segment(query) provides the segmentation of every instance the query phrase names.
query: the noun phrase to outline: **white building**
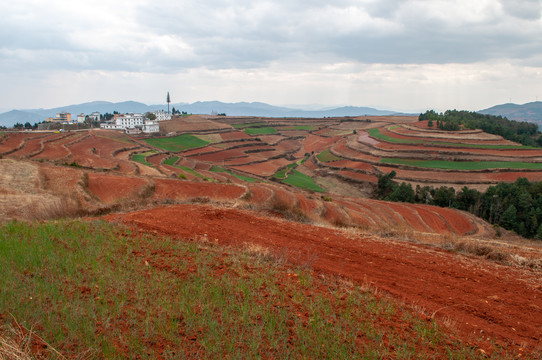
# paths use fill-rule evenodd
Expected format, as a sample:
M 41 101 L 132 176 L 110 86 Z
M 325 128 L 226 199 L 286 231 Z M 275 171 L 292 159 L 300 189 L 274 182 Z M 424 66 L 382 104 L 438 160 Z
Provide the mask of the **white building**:
M 156 121 L 172 120 L 171 119 L 171 114 L 168 114 L 166 111 L 162 110 L 158 110 L 153 112 L 153 113 L 156 117 Z
M 142 114 L 138 114 L 130 113 L 132 114 L 116 115 L 111 121 L 107 121 L 100 124 L 101 128 L 105 129 L 124 130 L 133 133 L 136 129 L 140 129 L 142 132 L 147 133 L 159 132 L 159 127 L 158 122 L 149 120 Z
M 89 117 L 90 120 L 99 121 L 101 116 L 100 112 L 94 112 L 90 114 Z
M 84 122 L 86 118 L 85 114 L 83 113 L 82 113 L 78 115 L 77 118 L 77 122 L 80 123 L 84 123 Z

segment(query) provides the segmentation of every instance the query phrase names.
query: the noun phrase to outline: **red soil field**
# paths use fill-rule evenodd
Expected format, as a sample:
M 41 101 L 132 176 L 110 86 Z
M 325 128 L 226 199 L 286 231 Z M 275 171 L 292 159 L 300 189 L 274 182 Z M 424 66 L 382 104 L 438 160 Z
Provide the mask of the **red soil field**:
M 302 147 L 296 155 L 296 156 L 301 157 L 306 153 L 312 153 L 314 150 L 315 154 L 316 154 L 330 148 L 332 144 L 333 144 L 341 138 L 339 137 L 323 137 L 312 134 L 310 134 L 302 141 Z
M 139 193 L 141 193 L 149 183 L 145 179 L 134 177 L 118 176 L 93 173 L 88 173 L 88 189 L 91 193 L 99 198 L 104 204 L 111 204 L 121 200 L 130 199 L 136 199 Z
M 244 211 L 229 209 L 220 209 L 198 205 L 180 205 L 124 214 L 106 216 L 107 220 L 120 221 L 143 230 L 186 239 L 205 235 L 221 244 L 240 246 L 255 244 L 269 249 L 293 264 L 309 264 L 316 273 L 344 277 L 360 285 L 369 284 L 405 303 L 421 307 L 438 320 L 451 320 L 463 339 L 491 354 L 493 345 L 485 337 L 490 336 L 499 344 L 519 354 L 539 350 L 542 339 L 542 283 L 537 273 L 500 265 L 477 258 L 472 258 L 421 245 L 388 240 L 384 241 L 343 235 L 336 230 L 267 218 Z
M 48 142 L 44 142 L 44 148 L 42 152 L 33 157 L 33 159 L 55 160 L 59 160 L 65 158 L 71 154 L 69 150 L 64 146 L 67 144 L 74 141 L 83 136 L 83 133 L 71 133 L 67 136 L 63 134 L 63 137 L 53 141 Z
M 231 168 L 246 172 L 252 174 L 259 176 L 270 176 L 274 174 L 280 167 L 285 166 L 292 162 L 282 158 L 248 165 L 234 165 L 230 166 Z
M 276 144 L 279 141 L 285 138 L 285 136 L 279 135 L 258 135 L 257 138 L 259 138 L 261 141 L 270 145 Z
M 414 230 L 424 232 L 432 232 L 432 229 L 429 227 L 427 225 L 416 211 L 411 211 L 413 210 L 411 206 L 407 206 L 403 204 L 397 203 L 391 203 L 387 203 L 388 207 L 400 215 Z
M 458 211 L 448 208 L 444 208 L 433 206 L 432 209 L 435 213 L 441 216 L 456 233 L 460 235 L 464 235 L 476 232 L 477 228 L 469 218 L 473 215 L 463 214 Z
M 339 156 L 343 157 L 348 158 L 358 159 L 362 161 L 373 162 L 379 162 L 381 158 L 373 156 L 364 154 L 352 149 L 346 146 L 346 139 L 342 139 L 335 143 L 332 147 L 333 152 Z
M 26 139 L 24 146 L 20 149 L 10 154 L 9 156 L 13 158 L 21 158 L 28 157 L 36 153 L 41 150 L 42 146 L 42 143 L 43 139 L 39 138 L 34 138 L 32 139 Z
M 241 139 L 247 139 L 251 137 L 245 133 L 240 131 L 235 131 L 237 132 L 232 132 L 222 133 L 220 134 L 223 140 L 225 141 Z
M 361 181 L 371 182 L 372 183 L 376 183 L 378 180 L 377 176 L 351 171 L 345 170 L 340 170 L 338 173 L 349 178 Z
M 262 205 L 268 201 L 273 197 L 274 193 L 273 189 L 267 185 L 259 184 L 250 184 L 248 185 L 251 196 L 248 200 L 252 203 Z
M 184 156 L 188 156 L 199 155 L 202 153 L 212 152 L 216 151 L 220 151 L 224 150 L 220 148 L 215 146 L 209 145 L 204 147 L 184 151 L 182 154 Z
M 345 159 L 341 160 L 339 160 L 331 162 L 323 163 L 324 166 L 329 165 L 329 166 L 338 167 L 346 167 L 344 168 L 363 170 L 370 172 L 373 172 L 374 170 L 373 166 L 371 164 L 359 161 L 353 161 Z
M 25 140 L 44 136 L 43 134 L 33 133 L 6 133 L 7 138 L 0 143 L 0 155 L 13 150 L 22 145 Z
M 226 200 L 237 199 L 245 193 L 246 189 L 243 187 L 235 185 L 204 183 L 196 183 L 170 179 L 164 179 L 156 178 L 154 180 L 156 189 L 153 198 L 160 200 L 164 200 L 168 199 L 181 200 L 200 198 L 210 198 L 214 200 Z
M 234 158 L 240 157 L 241 156 L 245 156 L 245 153 L 243 152 L 244 148 L 236 148 L 238 149 L 225 150 L 211 153 L 207 154 L 196 155 L 190 156 L 193 158 L 201 161 L 205 161 L 220 162 L 223 160 L 228 160 Z

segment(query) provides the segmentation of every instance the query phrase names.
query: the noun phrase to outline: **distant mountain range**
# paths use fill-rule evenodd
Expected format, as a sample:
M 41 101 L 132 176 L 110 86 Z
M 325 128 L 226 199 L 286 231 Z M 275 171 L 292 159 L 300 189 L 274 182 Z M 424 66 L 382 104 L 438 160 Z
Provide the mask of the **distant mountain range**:
M 388 115 L 399 114 L 395 111 L 379 110 L 368 107 L 358 107 L 348 106 L 322 110 L 302 110 L 291 108 L 274 106 L 259 102 L 253 102 L 225 103 L 217 101 L 206 101 L 204 102 L 196 102 L 191 104 L 181 103 L 170 104 L 171 108 L 193 114 L 225 113 L 231 116 L 253 116 L 276 117 L 313 117 L 317 118 L 333 116 Z M 55 116 L 58 112 L 68 112 L 75 116 L 81 113 L 88 114 L 97 111 L 101 113 L 112 113 L 117 110 L 120 114 L 129 112 L 140 113 L 162 109 L 167 110 L 167 105 L 147 105 L 139 102 L 129 101 L 116 103 L 101 101 L 79 104 L 47 109 L 13 110 L 0 114 L 0 125 L 10 127 L 17 123 L 24 123 L 28 122 L 32 124 L 43 121 L 47 118 Z
M 537 102 L 532 102 L 521 105 L 510 103 L 499 105 L 494 106 L 490 108 L 478 111 L 479 113 L 493 115 L 500 115 L 506 117 L 511 120 L 524 121 L 542 124 L 542 102 L 536 101 Z
M 280 107 L 258 102 L 250 102 L 227 103 L 216 101 L 206 101 L 189 104 L 183 103 L 169 104 L 172 108 L 189 113 L 198 114 L 224 113 L 231 116 L 295 117 L 312 117 L 316 118 L 344 116 L 359 116 L 396 115 L 400 113 L 387 110 L 380 110 L 368 107 L 347 106 L 334 108 L 303 110 L 287 107 Z M 27 122 L 33 124 L 42 121 L 63 111 L 71 113 L 73 117 L 80 113 L 89 114 L 96 111 L 103 113 L 112 113 L 116 111 L 123 113 L 133 112 L 140 113 L 162 109 L 166 110 L 168 105 L 147 105 L 139 102 L 131 101 L 114 103 L 103 101 L 96 101 L 87 103 L 47 109 L 13 110 L 0 114 L 0 125 L 10 127 L 17 123 L 23 124 Z M 521 105 L 513 104 L 504 104 L 478 111 L 485 114 L 501 115 L 513 120 L 532 122 L 542 124 L 542 102 L 537 101 Z

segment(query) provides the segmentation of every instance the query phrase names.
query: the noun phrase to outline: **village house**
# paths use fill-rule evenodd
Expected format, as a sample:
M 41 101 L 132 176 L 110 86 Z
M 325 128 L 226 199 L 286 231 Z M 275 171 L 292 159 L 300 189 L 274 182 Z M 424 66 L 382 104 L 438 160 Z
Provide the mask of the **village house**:
M 114 116 L 112 120 L 100 123 L 100 127 L 103 129 L 123 130 L 129 133 L 139 133 L 137 132 L 150 133 L 159 132 L 159 126 L 157 121 L 153 121 L 146 118 L 144 114 L 132 113 L 127 114 L 118 114 Z

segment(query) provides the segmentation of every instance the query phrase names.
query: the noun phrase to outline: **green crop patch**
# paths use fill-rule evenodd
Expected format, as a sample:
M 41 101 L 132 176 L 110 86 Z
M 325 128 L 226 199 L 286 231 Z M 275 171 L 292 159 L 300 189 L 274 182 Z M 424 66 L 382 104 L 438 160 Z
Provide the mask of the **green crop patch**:
M 256 135 L 273 134 L 277 133 L 277 130 L 273 127 L 251 127 L 245 129 L 245 133 L 249 135 Z
M 254 178 L 240 175 L 235 173 L 228 169 L 223 168 L 215 165 L 209 170 L 212 172 L 220 173 L 224 172 L 229 174 L 243 181 L 250 182 L 257 182 L 260 181 Z
M 168 137 L 147 139 L 146 142 L 151 145 L 168 151 L 181 151 L 193 148 L 202 147 L 210 143 L 201 139 L 195 136 L 188 134 L 183 134 L 178 136 L 172 137 Z
M 313 179 L 307 175 L 300 172 L 294 169 L 291 173 L 289 173 L 286 179 L 280 180 L 283 182 L 303 189 L 310 190 L 318 192 L 325 192 L 325 190 L 315 183 Z
M 331 162 L 335 161 L 342 160 L 342 158 L 334 155 L 331 153 L 329 149 L 328 149 L 317 155 L 318 160 L 322 162 Z
M 147 156 L 157 153 L 154 151 L 148 151 L 148 152 L 136 154 L 133 155 L 132 160 L 148 166 L 153 166 L 153 164 L 149 163 L 146 159 Z
M 384 158 L 380 160 L 381 163 L 401 165 L 406 165 L 427 168 L 458 170 L 475 170 L 498 169 L 525 169 L 542 170 L 542 163 L 513 162 L 493 161 L 454 161 L 432 160 L 419 160 L 411 159 L 389 158 Z
M 167 159 L 163 162 L 163 164 L 173 166 L 179 159 L 179 157 L 178 156 L 174 156 L 172 157 L 171 157 Z

